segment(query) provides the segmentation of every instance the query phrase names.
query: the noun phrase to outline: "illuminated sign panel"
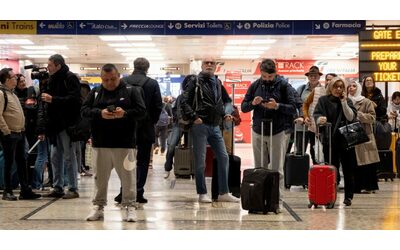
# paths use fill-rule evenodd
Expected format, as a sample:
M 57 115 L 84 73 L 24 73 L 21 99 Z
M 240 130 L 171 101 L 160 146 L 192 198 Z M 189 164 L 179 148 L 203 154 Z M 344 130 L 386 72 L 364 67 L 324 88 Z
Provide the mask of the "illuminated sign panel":
M 376 82 L 400 82 L 400 30 L 372 30 L 368 31 L 361 31 L 359 34 L 359 65 L 360 79 L 367 75 L 372 75 Z

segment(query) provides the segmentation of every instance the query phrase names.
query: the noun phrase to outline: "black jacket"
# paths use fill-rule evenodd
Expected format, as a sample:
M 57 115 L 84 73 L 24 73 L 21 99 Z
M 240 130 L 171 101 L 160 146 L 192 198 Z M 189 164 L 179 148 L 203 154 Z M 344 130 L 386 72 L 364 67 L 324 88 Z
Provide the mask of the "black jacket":
M 326 117 L 328 122 L 332 124 L 331 132 L 332 134 L 332 145 L 337 145 L 340 141 L 340 134 L 338 130 L 339 127 L 346 125 L 346 120 L 346 118 L 343 112 L 342 106 L 339 98 L 332 95 L 322 96 L 319 99 L 313 114 L 315 120 L 317 123 L 318 118 L 322 116 Z M 347 102 L 348 106 L 352 109 L 354 115 L 353 120 L 356 120 L 357 111 L 352 102 L 348 97 Z M 328 144 L 328 135 L 324 129 L 321 133 L 323 134 L 323 140 L 324 144 Z M 340 112 L 341 114 L 341 118 L 339 121 Z M 353 121 L 347 121 L 349 124 Z
M 142 88 L 144 92 L 144 99 L 146 110 L 146 114 L 145 118 L 138 122 L 138 131 L 137 138 L 138 142 L 148 142 L 155 143 L 155 125 L 159 118 L 162 108 L 162 100 L 159 86 L 157 81 L 146 76 L 147 75 L 143 72 L 134 71 L 131 75 L 122 79 L 122 81 L 129 85 L 134 86 L 138 86 L 142 83 Z
M 377 120 L 380 120 L 387 119 L 387 108 L 385 100 L 380 89 L 375 87 L 373 90 L 373 94 L 370 100 L 374 102 L 377 106 L 375 108 L 376 116 Z
M 264 83 L 261 78 L 252 83 L 243 100 L 241 106 L 242 112 L 246 113 L 253 110 L 253 131 L 258 134 L 261 134 L 261 121 L 267 119 L 273 121 L 273 136 L 292 127 L 293 117 L 296 117 L 296 108 L 299 105 L 296 101 L 294 90 L 284 78 L 280 76 L 277 76 L 274 83 L 270 85 Z M 252 105 L 252 101 L 257 95 L 265 99 L 273 98 L 279 104 L 279 108 L 276 110 L 267 109 L 260 105 L 254 106 Z M 270 130 L 269 126 L 269 122 L 266 122 L 264 126 L 265 135 L 268 135 Z
M 81 109 L 82 116 L 90 119 L 91 123 L 92 141 L 93 147 L 114 148 L 134 148 L 136 145 L 136 121 L 143 118 L 146 110 L 143 98 L 143 91 L 140 87 L 129 86 L 129 91 L 125 83 L 121 82 L 117 88 L 113 91 L 109 91 L 101 86 L 92 90 L 87 97 Z M 127 112 L 126 116 L 120 119 L 112 119 L 110 120 L 101 118 L 101 111 L 110 105 L 114 105 L 123 109 Z
M 80 115 L 81 102 L 80 95 L 80 83 L 76 75 L 70 71 L 67 65 L 63 65 L 61 69 L 51 76 L 48 81 L 43 92 L 47 93 L 52 96 L 52 103 L 47 103 L 43 102 L 39 105 L 38 122 L 38 133 L 41 134 L 45 133 L 49 136 L 53 136 L 78 122 Z
M 188 83 L 186 88 L 182 95 L 180 103 L 182 110 L 182 115 L 192 122 L 198 118 L 201 118 L 204 124 L 216 126 L 220 125 L 225 114 L 224 104 L 232 101 L 228 94 L 226 90 L 219 79 L 217 77 L 217 90 L 218 94 L 216 99 L 215 96 L 210 77 L 206 74 L 200 73 L 197 77 L 193 77 Z M 199 88 L 197 92 L 197 96 L 195 97 L 197 83 L 197 79 L 198 81 Z M 197 108 L 192 104 L 197 97 Z

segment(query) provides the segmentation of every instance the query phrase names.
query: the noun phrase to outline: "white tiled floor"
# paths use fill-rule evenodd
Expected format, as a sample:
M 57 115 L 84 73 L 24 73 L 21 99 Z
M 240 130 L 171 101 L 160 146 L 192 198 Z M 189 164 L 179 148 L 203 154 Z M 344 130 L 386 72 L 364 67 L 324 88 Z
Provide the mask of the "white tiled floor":
M 285 208 L 282 214 L 252 215 L 241 209 L 240 204 L 226 203 L 198 204 L 194 181 L 190 179 L 174 179 L 173 173 L 167 181 L 163 177 L 163 167 L 164 157 L 154 155 L 154 168 L 149 170 L 148 182 L 146 186 L 145 196 L 150 201 L 138 211 L 139 222 L 133 223 L 122 222 L 120 209 L 114 205 L 113 198 L 119 191 L 119 181 L 114 171 L 109 186 L 109 203 L 106 208 L 104 221 L 96 222 L 86 222 L 85 218 L 91 209 L 91 197 L 93 193 L 93 177 L 81 177 L 79 182 L 80 194 L 80 199 L 67 200 L 43 198 L 35 201 L 25 201 L 7 202 L 0 199 L 0 229 L 230 229 L 373 229 L 400 229 L 400 183 L 398 178 L 392 182 L 379 182 L 380 190 L 375 194 L 355 194 L 352 207 L 344 207 L 342 203 L 343 199 L 343 193 L 339 192 L 335 208 L 330 210 L 322 209 L 308 209 L 307 191 L 300 187 L 293 187 L 285 192 Z M 252 167 L 252 155 L 251 146 L 247 144 L 237 144 L 236 149 L 236 154 L 242 157 L 242 170 Z M 206 178 L 209 191 L 210 189 L 210 179 Z

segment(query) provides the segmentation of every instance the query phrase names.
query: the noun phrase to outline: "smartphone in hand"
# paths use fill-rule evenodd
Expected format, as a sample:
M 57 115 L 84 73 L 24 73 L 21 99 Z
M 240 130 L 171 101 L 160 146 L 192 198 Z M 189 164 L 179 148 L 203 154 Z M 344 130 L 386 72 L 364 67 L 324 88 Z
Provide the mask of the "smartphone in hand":
M 107 106 L 107 111 L 110 112 L 114 112 L 116 110 L 116 106 L 114 105 L 111 105 Z

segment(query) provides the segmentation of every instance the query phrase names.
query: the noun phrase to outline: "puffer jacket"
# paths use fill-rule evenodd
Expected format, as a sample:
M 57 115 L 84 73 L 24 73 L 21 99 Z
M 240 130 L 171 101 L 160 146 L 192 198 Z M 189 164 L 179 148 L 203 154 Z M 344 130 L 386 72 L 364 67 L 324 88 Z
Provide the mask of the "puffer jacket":
M 296 102 L 296 98 L 294 94 L 294 90 L 284 78 L 280 76 L 276 76 L 274 83 L 269 85 L 263 82 L 261 78 L 252 83 L 247 92 L 242 102 L 241 106 L 242 112 L 246 113 L 253 110 L 253 131 L 258 134 L 261 134 L 261 125 L 263 120 L 272 120 L 273 128 L 273 135 L 289 129 L 292 125 L 290 124 L 297 113 L 296 108 L 299 104 Z M 278 110 L 267 109 L 260 105 L 252 106 L 252 101 L 257 96 L 261 96 L 264 100 L 272 98 L 279 104 Z M 269 133 L 270 129 L 270 123 L 266 122 L 264 126 L 266 133 Z
M 219 79 L 217 77 L 217 90 L 218 94 L 216 99 L 215 96 L 210 76 L 206 74 L 200 73 L 197 77 L 193 77 L 188 83 L 186 90 L 183 92 L 180 104 L 182 111 L 182 115 L 192 122 L 196 120 L 197 118 L 201 118 L 204 124 L 215 126 L 219 126 L 221 123 L 224 116 L 226 115 L 225 112 L 224 104 L 232 101 L 228 95 L 226 90 Z M 197 104 L 193 105 L 196 97 Z

